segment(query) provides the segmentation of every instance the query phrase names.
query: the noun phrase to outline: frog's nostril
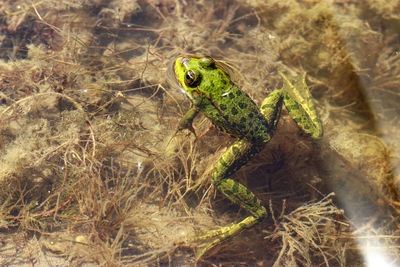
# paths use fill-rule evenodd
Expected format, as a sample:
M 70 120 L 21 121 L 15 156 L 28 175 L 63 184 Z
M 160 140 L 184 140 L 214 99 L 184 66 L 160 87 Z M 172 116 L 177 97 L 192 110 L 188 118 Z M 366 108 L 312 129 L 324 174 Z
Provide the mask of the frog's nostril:
M 184 66 L 186 63 L 190 61 L 190 59 L 186 57 L 181 57 L 180 60 L 181 65 Z

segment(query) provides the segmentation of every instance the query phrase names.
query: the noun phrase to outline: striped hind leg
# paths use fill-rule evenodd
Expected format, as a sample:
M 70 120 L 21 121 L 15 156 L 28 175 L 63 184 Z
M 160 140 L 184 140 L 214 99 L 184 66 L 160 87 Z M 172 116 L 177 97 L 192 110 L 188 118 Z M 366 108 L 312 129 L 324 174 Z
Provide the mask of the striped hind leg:
M 279 115 L 283 102 L 286 108 L 295 121 L 307 134 L 316 139 L 320 138 L 323 133 L 322 124 L 317 114 L 314 102 L 305 81 L 305 74 L 300 75 L 295 77 L 290 75 L 287 76 L 281 73 L 283 80 L 283 86 L 281 89 L 273 91 L 262 103 L 260 110 L 267 120 L 271 131 L 274 130 L 279 119 Z
M 248 189 L 243 185 L 231 179 L 227 178 L 228 177 L 246 163 L 252 156 L 260 151 L 263 146 L 253 144 L 249 141 L 245 140 L 238 140 L 230 147 L 224 153 L 221 157 L 212 175 L 212 181 L 217 188 L 228 198 L 235 203 L 249 211 L 252 215 L 237 223 L 222 227 L 216 230 L 207 231 L 206 233 L 199 235 L 194 238 L 195 242 L 206 240 L 200 245 L 196 254 L 196 259 L 198 259 L 205 253 L 228 238 L 233 236 L 239 233 L 243 230 L 251 227 L 255 224 L 263 219 L 267 214 L 266 208 L 262 206 L 259 199 Z

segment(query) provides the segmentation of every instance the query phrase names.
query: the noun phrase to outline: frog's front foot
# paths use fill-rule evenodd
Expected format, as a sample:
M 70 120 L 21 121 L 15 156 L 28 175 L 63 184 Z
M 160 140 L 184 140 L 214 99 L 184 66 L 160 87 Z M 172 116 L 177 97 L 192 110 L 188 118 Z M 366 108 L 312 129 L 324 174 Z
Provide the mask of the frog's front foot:
M 196 135 L 195 131 L 192 125 L 193 120 L 199 111 L 197 108 L 193 107 L 183 116 L 179 122 L 177 132 L 181 131 L 182 130 L 186 129 L 190 130 L 196 137 Z
M 185 130 L 185 129 L 189 130 L 197 139 L 197 136 L 195 130 L 191 124 L 190 125 L 184 126 L 179 125 L 177 131 L 176 129 L 175 135 L 179 132 Z M 188 136 L 191 134 L 189 133 L 187 136 Z

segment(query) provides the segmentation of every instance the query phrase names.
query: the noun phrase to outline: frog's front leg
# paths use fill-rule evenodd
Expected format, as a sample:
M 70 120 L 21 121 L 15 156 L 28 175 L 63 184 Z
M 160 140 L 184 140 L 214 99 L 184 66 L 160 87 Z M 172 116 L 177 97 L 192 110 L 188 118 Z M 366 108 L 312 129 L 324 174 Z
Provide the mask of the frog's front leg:
M 195 130 L 194 129 L 192 125 L 192 123 L 195 117 L 198 113 L 199 111 L 196 107 L 192 107 L 191 109 L 187 111 L 185 115 L 183 116 L 179 122 L 177 131 L 180 131 L 184 129 L 188 129 L 189 130 L 196 136 Z
M 247 188 L 243 185 L 229 178 L 227 178 L 248 161 L 251 157 L 259 152 L 263 148 L 263 144 L 255 144 L 247 140 L 243 139 L 237 141 L 223 153 L 212 175 L 212 181 L 217 188 L 228 198 L 232 201 L 249 211 L 251 215 L 238 223 L 229 225 L 215 230 L 209 231 L 202 235 L 196 237 L 193 241 L 202 241 L 206 240 L 206 242 L 199 246 L 199 249 L 196 254 L 196 259 L 198 259 L 205 253 L 226 239 L 239 233 L 244 229 L 249 228 L 264 218 L 267 214 L 266 208 L 262 206 L 259 199 Z

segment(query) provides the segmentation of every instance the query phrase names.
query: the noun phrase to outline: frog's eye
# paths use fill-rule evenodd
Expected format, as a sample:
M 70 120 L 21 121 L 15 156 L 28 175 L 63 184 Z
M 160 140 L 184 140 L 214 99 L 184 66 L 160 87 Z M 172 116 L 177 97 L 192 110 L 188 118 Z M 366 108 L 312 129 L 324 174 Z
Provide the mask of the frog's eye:
M 184 81 L 186 85 L 186 86 L 191 87 L 191 88 L 196 87 L 200 84 L 201 80 L 201 75 L 198 71 L 194 70 L 188 70 L 185 75 L 184 77 Z
M 199 62 L 200 65 L 205 68 L 215 68 L 215 62 L 213 58 L 209 57 L 204 57 L 200 59 Z

